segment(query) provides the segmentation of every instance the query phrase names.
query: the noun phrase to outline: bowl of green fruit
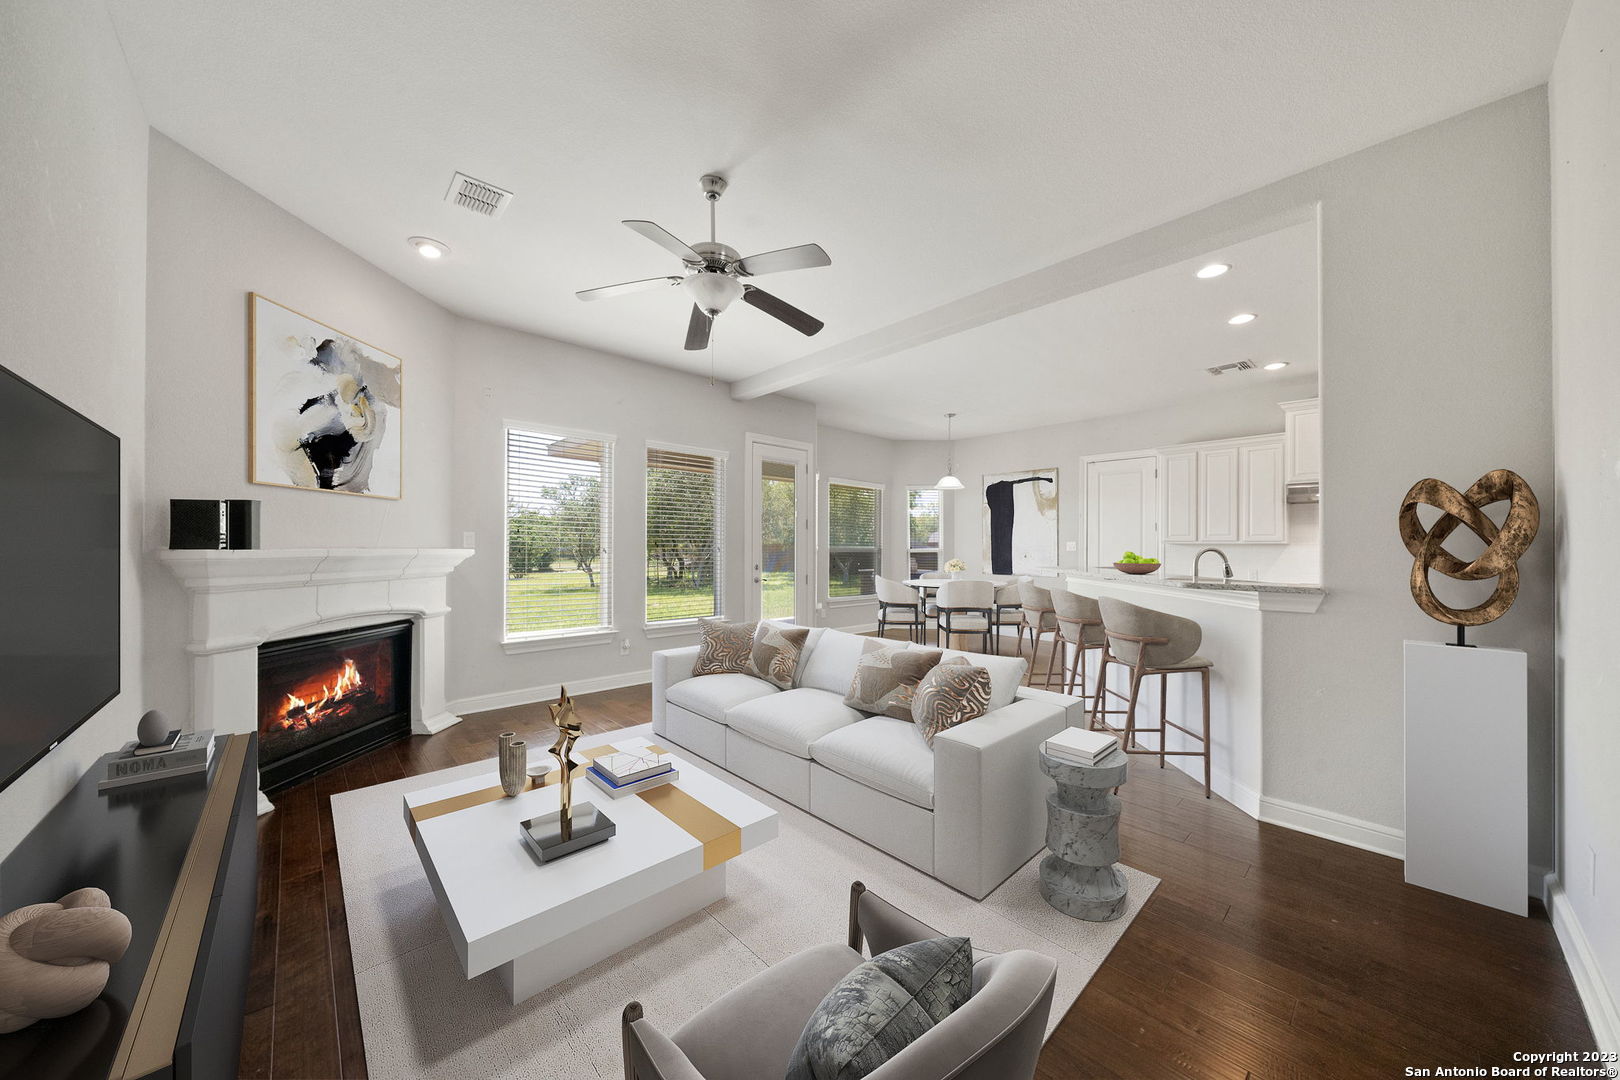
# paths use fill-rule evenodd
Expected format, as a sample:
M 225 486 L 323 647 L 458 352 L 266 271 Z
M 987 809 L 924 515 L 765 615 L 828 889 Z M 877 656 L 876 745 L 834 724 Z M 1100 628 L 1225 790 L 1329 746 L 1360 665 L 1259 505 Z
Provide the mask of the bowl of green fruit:
M 1114 568 L 1127 574 L 1140 575 L 1152 573 L 1158 570 L 1161 564 L 1156 558 L 1142 556 L 1130 551 L 1126 551 L 1120 561 L 1113 563 Z

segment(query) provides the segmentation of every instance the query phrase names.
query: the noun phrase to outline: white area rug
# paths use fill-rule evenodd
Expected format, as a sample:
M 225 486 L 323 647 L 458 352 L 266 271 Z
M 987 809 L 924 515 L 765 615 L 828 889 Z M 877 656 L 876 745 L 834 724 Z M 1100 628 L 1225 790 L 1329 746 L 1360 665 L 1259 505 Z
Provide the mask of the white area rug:
M 642 1001 L 648 1017 L 667 1033 L 755 973 L 811 945 L 846 939 L 849 884 L 855 879 L 944 933 L 969 935 L 978 950 L 1032 949 L 1057 958 L 1060 972 L 1048 1031 L 1067 1011 L 1159 881 L 1128 867 L 1129 904 L 1121 920 L 1098 924 L 1071 919 L 1046 905 L 1037 888 L 1038 856 L 980 903 L 707 762 L 703 767 L 779 811 L 779 837 L 729 862 L 727 898 L 515 1007 L 506 1000 L 495 972 L 465 980 L 402 817 L 401 796 L 409 791 L 492 770 L 494 759 L 333 796 L 332 807 L 369 1073 L 376 1080 L 387 1078 L 621 1078 L 620 1010 L 630 999 Z M 652 731 L 644 726 L 582 741 L 586 746 Z

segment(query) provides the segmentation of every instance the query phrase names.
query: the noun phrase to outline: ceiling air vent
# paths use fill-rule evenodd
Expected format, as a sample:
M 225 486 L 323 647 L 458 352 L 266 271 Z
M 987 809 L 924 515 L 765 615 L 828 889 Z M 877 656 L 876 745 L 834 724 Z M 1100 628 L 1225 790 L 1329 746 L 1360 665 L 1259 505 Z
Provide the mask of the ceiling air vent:
M 446 197 L 446 201 L 486 217 L 495 218 L 502 214 L 512 198 L 512 193 L 485 182 L 458 172 L 454 175 Z
M 1251 360 L 1246 359 L 1235 362 L 1211 367 L 1206 369 L 1211 376 L 1219 376 L 1230 371 L 1246 371 L 1253 370 L 1258 366 Z

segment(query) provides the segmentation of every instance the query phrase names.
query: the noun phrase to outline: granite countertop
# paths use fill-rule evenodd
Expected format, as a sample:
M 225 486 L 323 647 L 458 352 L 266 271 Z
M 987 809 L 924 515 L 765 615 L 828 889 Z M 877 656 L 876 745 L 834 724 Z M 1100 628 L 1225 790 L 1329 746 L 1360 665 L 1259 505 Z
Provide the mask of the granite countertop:
M 1207 578 L 1196 582 L 1189 576 L 1164 577 L 1157 573 L 1145 575 L 1133 575 L 1105 568 L 1090 570 L 1069 570 L 1063 572 L 1063 576 L 1132 585 L 1231 592 L 1308 595 L 1321 595 L 1324 591 L 1320 584 L 1268 582 L 1236 579 Z

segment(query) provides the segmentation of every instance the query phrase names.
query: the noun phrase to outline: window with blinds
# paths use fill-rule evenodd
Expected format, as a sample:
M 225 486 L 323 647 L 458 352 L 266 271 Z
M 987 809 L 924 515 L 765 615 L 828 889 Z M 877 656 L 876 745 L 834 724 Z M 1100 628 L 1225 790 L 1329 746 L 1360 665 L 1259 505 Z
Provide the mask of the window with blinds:
M 504 632 L 508 640 L 612 629 L 611 530 L 612 440 L 605 437 L 512 428 L 506 430 L 506 566 Z
M 875 577 L 879 569 L 881 524 L 881 489 L 877 486 L 845 481 L 831 481 L 828 486 L 828 597 L 833 598 L 870 596 L 875 594 Z
M 725 485 L 723 456 L 671 447 L 648 445 L 646 463 L 646 594 L 645 617 L 647 625 L 674 623 L 722 614 Z
M 935 488 L 908 488 L 907 493 L 908 562 L 909 576 L 914 577 L 921 573 L 939 570 L 942 534 L 942 492 Z

